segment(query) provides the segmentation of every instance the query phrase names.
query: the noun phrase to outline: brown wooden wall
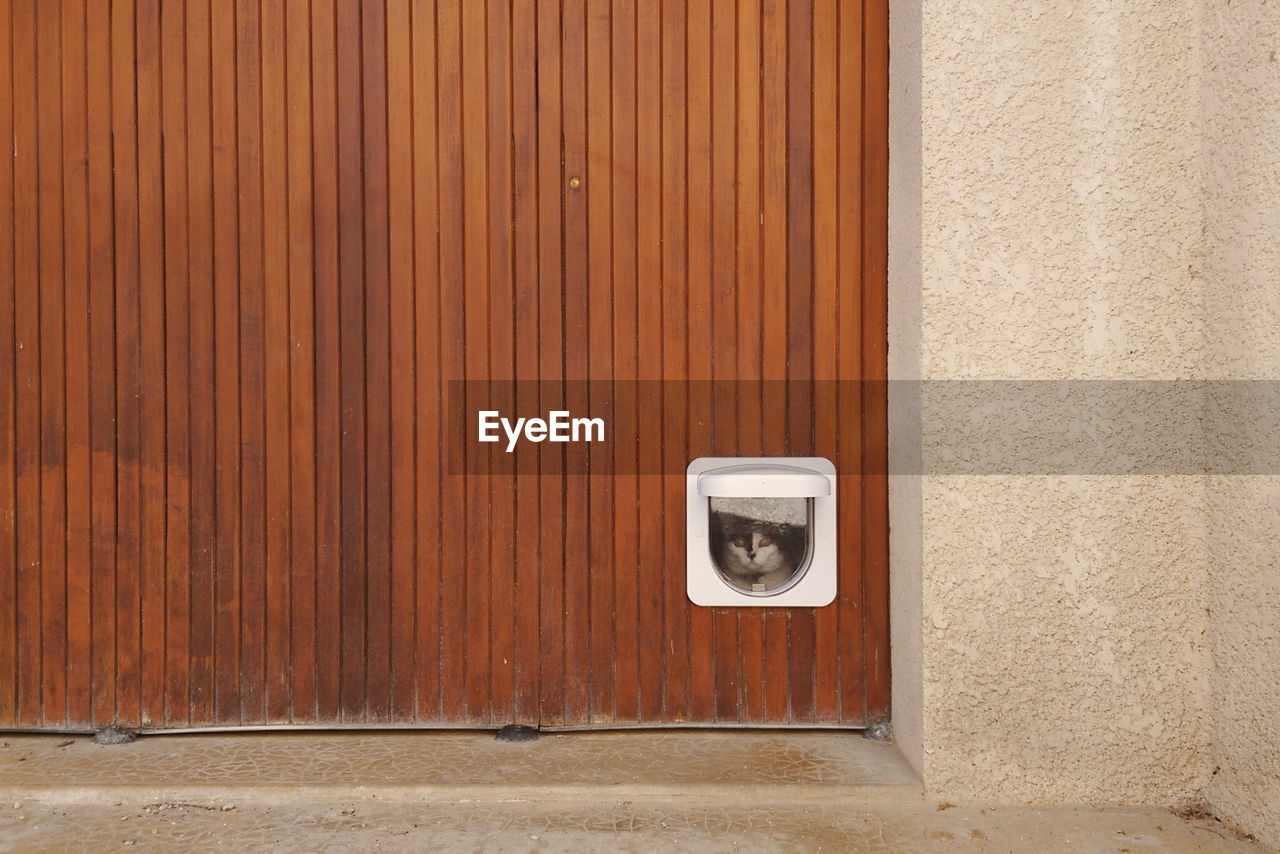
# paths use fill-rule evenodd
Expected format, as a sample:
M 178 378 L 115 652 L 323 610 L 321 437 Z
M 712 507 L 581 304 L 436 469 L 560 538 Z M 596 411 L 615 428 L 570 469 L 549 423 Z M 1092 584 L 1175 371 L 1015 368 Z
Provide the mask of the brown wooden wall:
M 765 408 L 749 391 L 756 380 L 881 379 L 885 372 L 886 0 L 133 0 L 10 0 L 0 11 L 0 138 L 14 143 L 0 163 L 0 726 L 185 725 L 276 722 L 571 725 L 677 721 L 859 725 L 888 713 L 885 477 L 841 477 L 840 598 L 826 609 L 702 609 L 684 597 L 683 465 L 699 454 L 825 454 L 846 471 L 885 471 L 884 397 L 873 385 Z M 635 432 L 592 454 L 592 475 L 537 474 L 536 457 L 515 477 L 447 474 L 442 400 L 451 379 L 499 379 L 742 380 L 731 400 L 622 392 L 607 415 Z M 521 414 L 543 413 L 550 402 L 524 399 Z

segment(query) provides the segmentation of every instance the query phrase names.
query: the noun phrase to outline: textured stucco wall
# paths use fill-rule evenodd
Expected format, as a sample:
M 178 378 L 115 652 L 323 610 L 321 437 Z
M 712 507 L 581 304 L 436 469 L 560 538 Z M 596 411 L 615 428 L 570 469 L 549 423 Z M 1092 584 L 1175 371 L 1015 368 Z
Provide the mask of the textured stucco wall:
M 1010 0 L 911 0 L 892 4 L 891 376 L 929 379 L 1171 379 L 1197 376 L 1204 360 L 1203 292 L 1198 271 L 1204 229 L 1200 156 L 1200 5 L 1188 0 L 1025 2 Z M 1208 624 L 1204 601 L 1209 569 L 1204 477 L 898 476 L 891 482 L 895 723 L 900 743 L 935 793 L 960 798 L 1173 804 L 1191 798 L 1205 783 L 1211 755 Z M 911 394 L 903 390 L 894 401 L 892 453 L 898 461 L 911 454 Z M 926 387 L 921 403 L 926 435 L 931 412 Z
M 1213 377 L 1280 380 L 1280 5 L 1264 0 L 1206 0 L 1203 21 L 1205 64 L 1203 105 L 1205 182 L 1205 312 Z M 1211 540 L 1210 591 L 1214 739 L 1212 779 L 1204 794 L 1215 814 L 1252 832 L 1280 851 L 1280 561 L 1280 476 L 1214 477 L 1208 491 Z M 1275 442 L 1265 419 L 1228 399 L 1234 435 L 1257 443 L 1259 449 Z M 1244 396 L 1248 390 L 1224 383 L 1216 393 L 1228 398 Z

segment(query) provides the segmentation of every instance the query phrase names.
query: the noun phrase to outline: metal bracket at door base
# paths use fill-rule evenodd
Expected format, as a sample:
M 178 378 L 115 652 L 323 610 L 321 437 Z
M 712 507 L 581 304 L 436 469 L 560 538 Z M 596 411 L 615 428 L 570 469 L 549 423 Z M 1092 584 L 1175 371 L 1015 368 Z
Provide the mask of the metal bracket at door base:
M 864 732 L 864 739 L 869 740 L 887 742 L 892 740 L 892 728 L 889 721 L 871 724 Z
M 123 727 L 112 725 L 99 730 L 94 736 L 94 743 L 101 745 L 115 745 L 131 743 L 137 740 L 138 734 L 133 730 Z
M 496 737 L 496 741 L 512 743 L 529 742 L 537 740 L 539 733 L 538 728 L 526 725 L 511 724 L 505 726 L 498 730 Z

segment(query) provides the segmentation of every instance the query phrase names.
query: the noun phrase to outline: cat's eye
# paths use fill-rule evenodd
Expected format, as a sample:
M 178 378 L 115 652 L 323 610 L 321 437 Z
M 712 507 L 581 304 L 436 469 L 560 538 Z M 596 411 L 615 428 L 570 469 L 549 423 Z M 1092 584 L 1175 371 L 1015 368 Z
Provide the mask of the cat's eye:
M 772 545 L 773 541 L 770 537 L 765 536 L 760 539 L 759 544 L 760 547 L 766 547 Z

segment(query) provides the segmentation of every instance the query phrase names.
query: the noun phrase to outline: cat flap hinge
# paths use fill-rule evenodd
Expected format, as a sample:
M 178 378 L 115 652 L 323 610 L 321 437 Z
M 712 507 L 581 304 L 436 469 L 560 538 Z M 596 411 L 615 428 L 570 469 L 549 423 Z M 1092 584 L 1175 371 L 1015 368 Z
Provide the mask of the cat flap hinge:
M 780 464 L 748 464 L 722 467 L 706 471 L 697 477 L 698 494 L 705 497 L 726 497 L 737 498 L 758 497 L 781 498 L 807 498 L 831 495 L 831 481 L 827 475 L 815 470 Z

